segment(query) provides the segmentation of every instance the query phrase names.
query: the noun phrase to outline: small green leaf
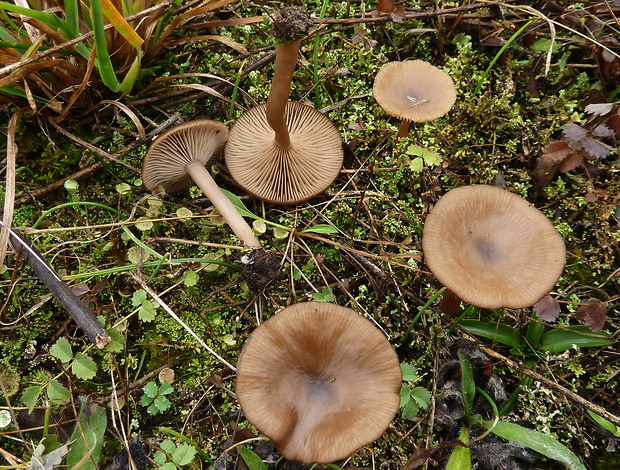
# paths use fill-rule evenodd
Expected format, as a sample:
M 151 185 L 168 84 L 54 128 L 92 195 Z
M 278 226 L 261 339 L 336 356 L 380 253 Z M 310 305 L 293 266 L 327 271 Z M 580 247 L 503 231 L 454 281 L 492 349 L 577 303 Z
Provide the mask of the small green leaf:
M 163 451 L 171 455 L 173 454 L 177 447 L 173 441 L 169 439 L 165 439 L 165 440 L 161 442 L 160 447 Z
M 303 230 L 298 233 L 310 233 L 325 234 L 329 234 L 338 233 L 338 230 L 334 227 L 328 224 L 319 224 L 312 227 Z
M 147 299 L 147 295 L 145 291 L 142 289 L 135 291 L 132 296 L 132 305 L 135 307 L 141 306 L 143 302 Z
M 245 446 L 241 445 L 236 447 L 239 454 L 243 459 L 249 470 L 267 470 L 267 467 L 260 458 L 259 456 Z
M 97 366 L 93 359 L 89 356 L 85 354 L 80 352 L 76 356 L 75 360 L 70 368 L 77 378 L 84 380 L 89 380 L 93 378 L 96 374 L 97 370 Z
M 155 310 L 154 306 L 152 302 L 148 300 L 144 300 L 141 307 L 138 312 L 138 316 L 141 321 L 146 322 L 152 322 L 155 318 Z
M 70 362 L 73 358 L 73 354 L 71 346 L 67 339 L 64 337 L 60 337 L 54 344 L 50 349 L 50 354 L 61 361 L 62 363 L 66 363 Z
M 171 462 L 167 462 L 160 466 L 158 470 L 176 470 L 177 468 L 176 464 L 175 464 Z
M 192 287 L 196 285 L 198 280 L 198 277 L 196 273 L 192 270 L 186 270 L 184 274 L 183 279 L 184 285 L 187 287 Z
M 124 336 L 115 328 L 108 328 L 106 331 L 108 332 L 111 338 L 111 342 L 105 347 L 105 351 L 111 352 L 115 353 L 122 352 L 124 348 L 125 340 Z
M 431 393 L 423 387 L 415 387 L 410 393 L 411 398 L 417 402 L 421 408 L 426 409 L 430 403 L 431 397 Z
M 423 159 L 419 157 L 417 157 L 412 159 L 409 166 L 411 171 L 417 173 L 419 173 L 423 168 Z
M 403 408 L 402 412 L 402 416 L 405 418 L 409 419 L 413 419 L 417 416 L 419 412 L 419 408 L 416 402 L 410 398 L 409 399 Z
M 195 457 L 196 451 L 193 447 L 187 444 L 181 444 L 174 452 L 172 455 L 172 461 L 176 464 L 181 466 L 190 464 Z
M 153 456 L 153 459 L 157 464 L 162 465 L 166 463 L 167 461 L 167 456 L 161 451 L 156 451 Z
M 494 421 L 483 421 L 481 424 L 495 434 L 504 439 L 517 442 L 524 446 L 542 454 L 549 458 L 559 461 L 571 470 L 586 470 L 586 468 L 572 451 L 558 441 L 554 436 L 523 427 L 517 424 L 500 421 L 493 427 Z
M 417 380 L 419 377 L 417 373 L 417 369 L 416 366 L 410 363 L 402 363 L 400 366 L 402 374 L 402 380 L 408 382 Z
M 156 383 L 152 381 L 146 384 L 143 388 L 144 395 L 145 395 L 151 398 L 155 398 L 158 394 L 158 387 Z
M 48 397 L 52 403 L 57 404 L 64 404 L 69 402 L 71 397 L 69 390 L 67 389 L 55 379 L 52 379 L 49 384 L 47 388 L 47 393 Z
M 173 392 L 174 390 L 173 386 L 171 384 L 167 383 L 164 383 L 160 385 L 158 394 L 161 395 L 167 395 Z
M 424 158 L 424 163 L 430 166 L 435 166 L 441 163 L 443 160 L 442 156 L 438 153 L 417 145 L 413 144 L 407 148 L 407 154 Z
M 43 389 L 41 386 L 32 385 L 26 388 L 22 394 L 22 400 L 24 404 L 28 407 L 28 413 L 32 413 L 33 408 L 35 407 L 39 397 Z
M 153 404 L 157 409 L 160 413 L 169 409 L 171 405 L 171 402 L 164 396 L 159 396 L 154 399 Z

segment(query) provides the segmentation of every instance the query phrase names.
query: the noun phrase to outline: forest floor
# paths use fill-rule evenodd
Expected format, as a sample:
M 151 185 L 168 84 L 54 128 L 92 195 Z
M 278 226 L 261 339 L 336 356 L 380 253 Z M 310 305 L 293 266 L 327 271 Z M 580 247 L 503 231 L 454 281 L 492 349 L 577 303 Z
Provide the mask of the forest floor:
M 357 452 L 339 468 L 430 469 L 469 467 L 469 462 L 455 464 L 466 427 L 474 440 L 484 429 L 465 423 L 460 368 L 472 362 L 476 385 L 501 406 L 512 396 L 511 408 L 498 418 L 551 437 L 591 469 L 619 468 L 620 404 L 618 331 L 620 324 L 620 182 L 618 93 L 620 89 L 620 4 L 610 1 L 357 2 L 359 1 L 294 1 L 314 18 L 309 36 L 303 39 L 290 97 L 319 109 L 334 122 L 344 141 L 344 166 L 329 190 L 309 201 L 287 206 L 262 202 L 235 186 L 222 158 L 211 169 L 217 184 L 237 196 L 253 217 L 249 218 L 263 247 L 277 255 L 278 270 L 261 275 L 265 287 L 248 288 L 241 244 L 197 187 L 167 196 L 144 189 L 140 168 L 147 148 L 157 134 L 179 122 L 206 118 L 232 125 L 244 111 L 268 99 L 275 57 L 271 18 L 279 4 L 247 1 L 166 2 L 172 17 L 186 15 L 155 54 L 147 54 L 132 89 L 123 94 L 101 84 L 96 67 L 83 89 L 78 81 L 54 90 L 59 74 L 34 67 L 27 54 L 6 74 L 0 69 L 0 127 L 7 138 L 2 147 L 0 198 L 13 215 L 11 225 L 26 237 L 112 335 L 111 346 L 97 350 L 36 275 L 9 247 L 0 272 L 1 468 L 26 468 L 38 456 L 50 470 L 55 462 L 48 452 L 59 448 L 77 463 L 86 452 L 66 444 L 77 415 L 92 431 L 100 456 L 96 468 L 178 468 L 262 468 L 253 455 L 273 469 L 279 454 L 244 418 L 235 396 L 234 366 L 247 339 L 257 325 L 288 305 L 313 299 L 349 307 L 380 325 L 397 352 L 405 376 L 399 413 L 381 438 Z M 420 242 L 426 214 L 449 189 L 470 184 L 498 185 L 526 199 L 548 217 L 566 242 L 566 268 L 548 297 L 551 307 L 488 310 L 464 304 L 439 307 L 441 285 L 426 267 Z M 426 60 L 449 74 L 457 87 L 457 101 L 447 115 L 430 122 L 413 124 L 407 137 L 397 138 L 398 120 L 386 114 L 373 97 L 374 76 L 385 63 L 413 59 Z M 567 468 L 553 458 L 490 434 L 470 444 L 472 463 L 478 469 Z M 470 413 L 492 422 L 495 411 L 478 392 Z M 63 60 L 65 48 L 36 61 Z M 132 448 L 133 464 L 121 464 L 125 448 Z M 293 462 L 279 461 L 277 468 L 310 468 Z M 570 343 L 565 347 L 550 345 L 556 337 Z M 78 411 L 86 396 L 92 412 Z M 0 21 L 19 21 L 5 12 Z M 577 347 L 574 332 L 586 339 Z M 128 69 L 115 64 L 120 78 Z M 247 440 L 241 451 L 230 446 Z

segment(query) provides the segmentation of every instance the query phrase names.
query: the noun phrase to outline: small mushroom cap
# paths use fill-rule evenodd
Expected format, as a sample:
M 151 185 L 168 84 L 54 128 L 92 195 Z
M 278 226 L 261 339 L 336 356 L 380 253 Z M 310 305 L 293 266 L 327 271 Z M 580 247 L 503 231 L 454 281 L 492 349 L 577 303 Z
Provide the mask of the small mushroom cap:
M 162 186 L 167 193 L 171 193 L 185 189 L 193 184 L 191 177 L 187 174 L 187 165 L 198 160 L 207 167 L 222 151 L 228 138 L 228 130 L 224 124 L 211 120 L 204 119 L 185 122 L 171 128 L 158 136 L 148 149 L 143 162 L 142 173 L 143 182 L 147 189 L 152 190 Z
M 278 450 L 285 458 L 306 463 L 327 463 L 346 458 L 362 447 L 379 438 L 386 429 L 398 410 L 400 389 L 402 380 L 398 359 L 388 340 L 374 324 L 351 309 L 324 302 L 304 302 L 287 307 L 266 321 L 252 333 L 241 354 L 238 362 L 236 390 L 238 400 L 248 420 L 275 443 Z
M 409 60 L 401 62 L 390 62 L 380 69 L 375 78 L 373 93 L 378 103 L 388 114 L 403 120 L 418 122 L 424 122 L 436 119 L 446 114 L 452 107 L 456 99 L 456 90 L 453 80 L 447 73 L 427 62 L 420 60 Z
M 566 253 L 564 240 L 546 216 L 523 198 L 500 188 L 486 185 L 473 185 L 452 189 L 440 198 L 428 215 L 424 224 L 422 246 L 425 260 L 429 268 L 439 281 L 464 301 L 483 308 L 522 308 L 532 306 L 553 288 L 564 269 Z
M 324 115 L 314 108 L 295 102 L 288 102 L 285 109 L 285 119 L 290 134 L 291 146 L 286 150 L 274 142 L 275 133 L 267 122 L 264 104 L 253 108 L 243 114 L 232 127 L 229 140 L 225 150 L 225 160 L 230 173 L 237 184 L 249 193 L 260 199 L 277 204 L 293 204 L 304 201 L 324 192 L 333 182 L 340 172 L 344 156 L 341 137 L 333 123 Z

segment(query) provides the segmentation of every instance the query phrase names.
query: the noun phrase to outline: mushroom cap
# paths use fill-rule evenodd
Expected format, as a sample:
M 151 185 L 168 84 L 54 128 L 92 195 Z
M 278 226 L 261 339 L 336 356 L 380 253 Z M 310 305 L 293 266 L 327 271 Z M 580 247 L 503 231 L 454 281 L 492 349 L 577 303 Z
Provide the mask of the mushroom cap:
M 419 60 L 410 60 L 401 62 L 391 62 L 382 67 L 376 75 L 373 88 L 373 93 L 378 103 L 388 114 L 403 120 L 418 122 L 424 122 L 436 119 L 446 114 L 452 107 L 456 99 L 456 90 L 452 78 L 442 70 L 425 61 Z
M 483 185 L 473 185 L 452 189 L 442 196 L 427 216 L 423 231 L 422 246 L 426 264 L 439 281 L 464 301 L 483 308 L 522 308 L 532 306 L 553 288 L 564 269 L 566 252 L 564 240 L 546 216 L 523 198 L 498 187 Z
M 274 142 L 275 133 L 266 120 L 266 105 L 261 105 L 246 112 L 232 126 L 228 143 L 225 150 L 225 161 L 232 177 L 239 186 L 252 195 L 268 202 L 280 204 L 293 204 L 307 200 L 325 191 L 333 182 L 340 172 L 343 162 L 344 155 L 341 136 L 332 122 L 322 113 L 314 108 L 295 102 L 288 102 L 285 109 L 285 120 L 290 134 L 291 146 L 286 150 Z
M 250 336 L 239 358 L 236 388 L 237 397 L 247 419 L 275 443 L 278 450 L 285 458 L 306 463 L 327 463 L 346 458 L 362 447 L 379 438 L 387 428 L 398 410 L 402 377 L 397 356 L 386 337 L 374 324 L 351 309 L 324 302 L 302 302 L 286 308 L 261 324 Z
M 176 125 L 167 130 L 157 137 L 148 149 L 143 162 L 142 173 L 143 182 L 147 189 L 152 190 L 162 186 L 167 193 L 171 193 L 185 189 L 193 184 L 192 178 L 187 174 L 187 165 L 198 160 L 207 167 L 222 152 L 228 137 L 228 130 L 224 124 L 211 120 L 204 119 L 190 121 Z

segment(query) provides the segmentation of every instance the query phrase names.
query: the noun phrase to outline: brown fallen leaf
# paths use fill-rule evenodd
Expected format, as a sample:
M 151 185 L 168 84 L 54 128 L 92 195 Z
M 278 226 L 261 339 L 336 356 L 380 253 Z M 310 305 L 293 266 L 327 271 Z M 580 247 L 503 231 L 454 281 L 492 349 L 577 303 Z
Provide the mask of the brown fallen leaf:
M 577 313 L 575 318 L 589 328 L 594 332 L 597 332 L 603 329 L 606 319 L 606 307 L 603 303 L 596 299 L 589 299 L 581 305 L 580 309 Z
M 547 294 L 533 306 L 534 311 L 535 311 L 539 318 L 548 322 L 552 323 L 556 321 L 559 316 L 561 309 L 558 301 Z

